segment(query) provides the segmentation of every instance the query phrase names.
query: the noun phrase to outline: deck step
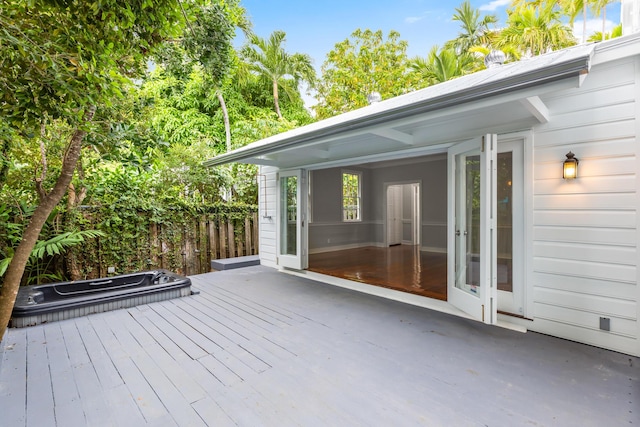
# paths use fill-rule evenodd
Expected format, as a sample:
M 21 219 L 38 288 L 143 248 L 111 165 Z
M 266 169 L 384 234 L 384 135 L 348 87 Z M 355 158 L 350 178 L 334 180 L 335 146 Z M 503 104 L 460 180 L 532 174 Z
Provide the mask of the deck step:
M 252 266 L 260 265 L 259 255 L 249 255 L 251 256 L 246 256 L 230 258 L 211 260 L 211 268 L 218 271 L 235 269 L 247 267 Z

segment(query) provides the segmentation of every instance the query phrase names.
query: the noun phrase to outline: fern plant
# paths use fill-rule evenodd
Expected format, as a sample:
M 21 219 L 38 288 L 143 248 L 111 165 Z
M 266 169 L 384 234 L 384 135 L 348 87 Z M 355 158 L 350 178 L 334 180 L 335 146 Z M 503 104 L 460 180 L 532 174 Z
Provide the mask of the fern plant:
M 57 255 L 61 255 L 67 249 L 83 242 L 87 239 L 91 239 L 99 237 L 104 237 L 106 233 L 96 230 L 81 230 L 77 231 L 64 232 L 44 241 L 39 240 L 32 251 L 29 260 L 26 271 L 31 272 L 35 267 L 36 275 L 29 274 L 29 282 L 40 282 L 43 278 L 56 280 L 61 278 L 47 273 L 49 263 L 41 266 L 40 262 L 49 256 L 49 262 Z M 7 248 L 7 255 L 4 259 L 0 260 L 0 277 L 3 276 L 13 257 L 13 248 Z

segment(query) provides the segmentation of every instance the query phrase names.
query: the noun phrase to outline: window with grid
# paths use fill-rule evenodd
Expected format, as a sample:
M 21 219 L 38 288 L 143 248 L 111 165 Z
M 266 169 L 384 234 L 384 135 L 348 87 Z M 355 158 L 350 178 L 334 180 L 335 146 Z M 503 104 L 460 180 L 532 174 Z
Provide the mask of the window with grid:
M 342 177 L 342 190 L 343 196 L 342 201 L 343 221 L 361 221 L 361 174 L 358 172 L 343 172 Z

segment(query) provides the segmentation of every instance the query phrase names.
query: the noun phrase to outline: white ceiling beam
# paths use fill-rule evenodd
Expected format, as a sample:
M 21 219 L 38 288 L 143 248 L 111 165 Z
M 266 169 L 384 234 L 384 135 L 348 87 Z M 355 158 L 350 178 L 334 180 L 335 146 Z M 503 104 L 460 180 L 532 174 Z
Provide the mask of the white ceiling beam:
M 541 99 L 537 96 L 533 96 L 519 100 L 525 108 L 541 123 L 546 123 L 549 121 L 550 115 L 549 111 L 547 107 Z
M 403 144 L 413 146 L 415 142 L 413 135 L 412 135 L 392 129 L 388 128 L 378 128 L 370 132 L 373 134 L 382 137 L 394 140 Z

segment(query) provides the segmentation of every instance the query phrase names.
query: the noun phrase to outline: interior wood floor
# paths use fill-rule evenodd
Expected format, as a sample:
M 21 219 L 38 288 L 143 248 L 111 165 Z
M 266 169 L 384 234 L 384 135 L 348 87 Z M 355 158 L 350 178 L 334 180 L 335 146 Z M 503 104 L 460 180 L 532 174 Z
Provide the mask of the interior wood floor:
M 309 256 L 309 271 L 402 291 L 441 300 L 447 300 L 447 254 L 421 251 L 418 246 L 399 245 L 388 247 L 368 247 L 313 254 Z

